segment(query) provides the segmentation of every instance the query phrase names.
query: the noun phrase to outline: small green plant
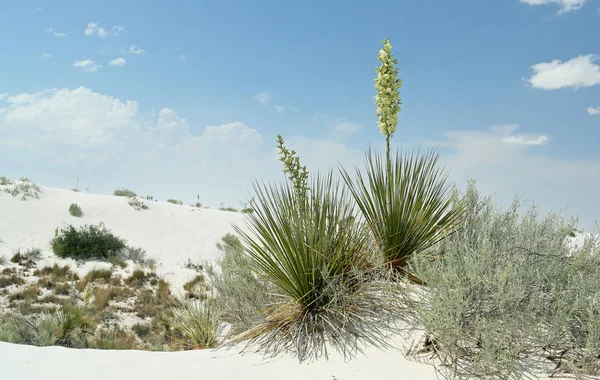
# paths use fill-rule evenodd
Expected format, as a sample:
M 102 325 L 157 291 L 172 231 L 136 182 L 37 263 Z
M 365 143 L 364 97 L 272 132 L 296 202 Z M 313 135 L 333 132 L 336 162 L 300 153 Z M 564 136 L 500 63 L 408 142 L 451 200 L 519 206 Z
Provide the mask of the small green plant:
M 197 272 L 202 272 L 204 268 L 202 264 L 192 262 L 191 259 L 188 258 L 187 262 L 184 264 L 184 268 L 189 269 L 195 270 Z
M 137 336 L 141 339 L 143 339 L 149 335 L 150 335 L 151 331 L 150 325 L 137 323 L 136 324 L 132 326 L 132 329 Z
M 129 333 L 117 327 L 113 327 L 109 328 L 101 328 L 90 340 L 89 347 L 94 349 L 117 350 L 129 350 L 136 349 L 137 345 L 135 337 Z
M 183 202 L 179 200 L 173 199 L 168 199 L 167 202 L 170 203 L 178 205 L 183 205 Z
M 138 195 L 133 191 L 128 189 L 120 188 L 122 189 L 118 189 L 114 190 L 113 195 L 115 196 L 130 197 L 128 198 L 135 197 Z
M 222 202 L 218 209 L 222 211 L 237 212 L 239 211 L 235 208 L 230 206 L 226 207 L 222 205 Z
M 197 201 L 194 206 L 195 207 L 200 208 L 202 207 L 202 203 L 200 201 L 200 195 L 198 192 L 197 197 Z
M 15 183 L 8 178 L 4 176 L 0 176 L 0 186 L 13 185 L 11 184 Z
M 205 294 L 208 288 L 206 284 L 205 278 L 202 274 L 198 274 L 191 280 L 187 282 L 182 286 L 187 293 L 187 298 L 195 298 L 202 299 L 206 297 Z
M 22 181 L 18 183 L 13 183 L 12 186 L 4 188 L 4 191 L 14 197 L 20 196 L 22 201 L 26 201 L 28 198 L 32 198 L 39 199 L 39 195 L 42 191 L 40 186 L 28 180 L 26 181 Z
M 69 213 L 71 216 L 78 217 L 83 217 L 83 212 L 80 206 L 75 203 L 72 203 L 69 207 Z
M 146 210 L 148 210 L 149 207 L 139 198 L 135 196 L 134 197 L 130 197 L 128 201 L 128 204 L 137 211 Z
M 216 302 L 212 298 L 204 301 L 190 300 L 177 300 L 171 314 L 164 318 L 165 322 L 168 327 L 168 334 L 174 342 L 175 348 L 192 349 L 200 349 L 213 348 L 219 346 L 219 339 L 224 327 L 220 319 L 220 311 Z
M 54 253 L 58 256 L 62 258 L 68 257 L 76 259 L 109 259 L 119 255 L 126 245 L 124 240 L 115 236 L 102 223 L 98 225 L 81 226 L 79 230 L 70 225 L 65 229 L 62 229 L 59 235 L 50 242 Z

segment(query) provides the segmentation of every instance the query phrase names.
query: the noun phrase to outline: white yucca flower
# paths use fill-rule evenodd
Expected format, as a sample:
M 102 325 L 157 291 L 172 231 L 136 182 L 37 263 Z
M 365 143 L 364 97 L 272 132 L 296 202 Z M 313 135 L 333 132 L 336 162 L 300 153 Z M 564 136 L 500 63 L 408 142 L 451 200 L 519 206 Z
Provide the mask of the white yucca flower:
M 381 61 L 381 66 L 377 68 L 377 77 L 375 80 L 375 87 L 378 92 L 375 98 L 375 104 L 377 107 L 377 115 L 379 118 L 378 124 L 381 132 L 387 139 L 391 138 L 396 129 L 401 104 L 399 90 L 403 82 L 398 77 L 399 70 L 394 66 L 398 63 L 391 54 L 391 45 L 388 38 L 383 41 L 384 46 L 379 52 L 378 60 Z

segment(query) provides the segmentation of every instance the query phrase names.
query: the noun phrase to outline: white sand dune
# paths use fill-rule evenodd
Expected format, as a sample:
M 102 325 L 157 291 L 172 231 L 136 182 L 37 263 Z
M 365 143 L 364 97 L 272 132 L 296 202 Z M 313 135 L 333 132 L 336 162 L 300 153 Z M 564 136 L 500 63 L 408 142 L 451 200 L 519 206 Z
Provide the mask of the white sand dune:
M 57 379 L 228 379 L 298 379 L 329 380 L 356 379 L 438 379 L 434 366 L 406 360 L 397 350 L 383 351 L 373 347 L 365 349 L 365 353 L 348 362 L 334 352 L 329 359 L 301 365 L 292 355 L 268 360 L 257 354 L 242 355 L 233 350 L 169 352 L 81 350 L 58 347 L 41 348 L 0 342 L 0 379 Z M 44 257 L 39 267 L 59 260 L 53 254 L 49 245 L 56 229 L 71 224 L 77 226 L 102 222 L 117 235 L 127 240 L 128 244 L 146 249 L 149 255 L 159 262 L 158 274 L 164 276 L 175 290 L 196 274 L 193 270 L 182 268 L 188 258 L 195 262 L 214 259 L 219 253 L 215 245 L 225 233 L 232 232 L 231 222 L 243 226 L 243 215 L 238 213 L 174 205 L 169 203 L 145 201 L 151 207 L 145 211 L 136 211 L 127 204 L 127 198 L 103 195 L 94 195 L 52 188 L 42 187 L 40 198 L 23 201 L 3 192 L 0 196 L 0 256 L 11 256 L 17 249 L 40 248 Z M 79 203 L 85 214 L 83 218 L 72 217 L 67 210 L 71 203 Z M 91 263 L 77 269 L 80 273 L 100 264 Z

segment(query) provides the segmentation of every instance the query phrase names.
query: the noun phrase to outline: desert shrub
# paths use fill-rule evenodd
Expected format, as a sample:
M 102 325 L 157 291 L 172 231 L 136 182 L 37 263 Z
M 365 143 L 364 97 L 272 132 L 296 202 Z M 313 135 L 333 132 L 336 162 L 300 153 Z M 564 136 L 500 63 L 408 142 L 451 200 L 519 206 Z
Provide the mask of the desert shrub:
M 98 225 L 83 226 L 78 230 L 70 224 L 66 229 L 62 229 L 58 235 L 50 242 L 54 253 L 61 258 L 70 257 L 76 259 L 109 259 L 118 255 L 126 246 L 124 240 L 114 235 L 102 223 Z
M 36 301 L 41 304 L 46 303 L 50 303 L 54 304 L 63 305 L 71 301 L 68 299 L 58 297 L 54 294 L 48 294 L 40 298 Z
M 21 200 L 25 201 L 29 198 L 39 199 L 39 195 L 42 191 L 40 186 L 32 182 L 25 178 L 24 181 L 23 177 L 19 183 L 13 183 L 12 186 L 4 188 L 4 191 L 14 197 L 20 196 Z
M 246 213 L 250 213 L 254 212 L 254 209 L 251 207 L 247 207 L 242 209 L 241 208 L 240 212 L 245 214 Z
M 130 197 L 128 201 L 128 204 L 137 211 L 146 210 L 149 208 L 140 198 L 136 197 Z
M 107 284 L 111 279 L 113 272 L 111 268 L 107 269 L 100 269 L 94 268 L 85 275 L 77 284 L 77 290 L 82 291 L 88 286 L 94 283 Z
M 142 269 L 135 269 L 129 277 L 125 279 L 125 283 L 129 286 L 137 288 L 141 287 L 152 279 L 156 278 L 156 274 L 153 272 L 147 273 Z
M 118 189 L 114 190 L 113 195 L 115 196 L 130 197 L 135 197 L 138 195 L 133 191 L 128 189 L 120 188 L 122 189 Z
M 295 351 L 300 361 L 327 354 L 325 348 L 326 342 L 346 356 L 352 356 L 361 344 L 367 342 L 374 345 L 384 345 L 385 330 L 390 327 L 393 294 L 387 294 L 382 283 L 367 280 L 364 272 L 367 268 L 368 253 L 371 249 L 367 231 L 358 224 L 345 222 L 354 212 L 353 206 L 345 196 L 344 191 L 330 174 L 326 176 L 318 176 L 314 179 L 308 195 L 298 191 L 294 183 L 277 186 L 255 185 L 256 200 L 254 213 L 244 214 L 249 233 L 235 226 L 244 243 L 244 249 L 253 261 L 253 267 L 263 279 L 275 288 L 275 292 L 279 298 L 277 303 L 270 306 L 267 319 L 233 340 L 248 339 L 250 347 L 256 344 L 266 352 L 275 354 L 283 350 Z
M 173 199 L 167 199 L 167 202 L 170 203 L 178 205 L 183 205 L 183 202 L 179 200 Z
M 156 260 L 147 257 L 147 252 L 143 248 L 137 247 L 132 247 L 128 246 L 125 250 L 122 251 L 121 256 L 124 260 L 130 260 L 137 264 L 149 267 L 152 270 L 156 265 Z
M 600 350 L 600 281 L 600 247 L 594 247 L 591 241 L 576 250 L 570 250 L 564 242 L 574 227 L 574 221 L 567 221 L 552 212 L 543 218 L 533 206 L 520 215 L 518 200 L 505 210 L 497 209 L 490 198 L 481 198 L 472 183 L 464 199 L 469 211 L 461 229 L 432 248 L 431 253 L 439 258 L 433 262 L 425 256 L 415 257 L 412 263 L 416 274 L 428 284 L 407 298 L 415 325 L 425 330 L 427 348 L 433 352 L 459 376 L 482 376 L 486 378 L 519 378 L 523 376 L 521 364 L 524 357 L 552 359 L 558 370 L 577 374 L 597 373 L 600 368 L 598 357 Z
M 237 212 L 239 211 L 235 208 L 230 206 L 226 207 L 221 206 L 220 208 L 219 206 L 219 210 L 224 211 L 233 212 Z
M 69 295 L 70 293 L 70 289 L 71 289 L 69 285 L 64 283 L 59 283 L 55 284 L 52 290 L 55 295 Z
M 41 250 L 36 248 L 32 249 L 29 249 L 24 252 L 18 251 L 11 257 L 10 261 L 13 263 L 25 266 L 26 268 L 30 268 L 34 266 L 36 261 L 40 259 L 41 255 Z
M 57 340 L 56 332 L 57 324 L 50 314 L 45 314 L 40 317 L 23 316 L 14 314 L 0 315 L 0 341 L 18 344 L 23 344 L 39 346 L 51 346 L 55 344 Z
M 191 261 L 192 260 L 188 258 L 187 262 L 184 264 L 184 268 L 189 269 L 195 270 L 197 272 L 201 273 L 204 269 L 203 265 L 199 263 L 195 263 Z
M 369 150 L 366 154 L 366 179 L 357 167 L 355 182 L 342 167 L 341 173 L 379 247 L 388 265 L 400 274 L 405 274 L 406 265 L 413 256 L 422 252 L 456 230 L 463 215 L 463 205 L 451 203 L 451 189 L 446 180 L 447 175 L 438 167 L 438 156 L 432 152 L 426 155 L 403 153 L 397 153 L 395 159 L 389 162 L 389 168 L 381 158 Z
M 206 298 L 205 292 L 209 289 L 206 283 L 205 278 L 202 274 L 197 274 L 193 279 L 187 282 L 183 286 L 184 290 L 187 292 L 186 297 L 189 298 L 196 298 L 201 299 Z
M 71 216 L 78 217 L 83 217 L 83 212 L 80 206 L 75 203 L 72 203 L 69 207 L 69 213 Z
M 8 178 L 4 176 L 0 176 L 0 186 L 13 185 L 11 184 L 15 183 Z
M 17 275 L 13 274 L 12 275 L 6 276 L 0 276 L 0 288 L 5 288 L 14 285 L 21 285 L 25 284 L 25 282 L 23 278 Z
M 36 284 L 32 284 L 19 291 L 9 294 L 8 299 L 10 301 L 28 301 L 32 302 L 35 301 L 40 293 L 40 288 Z
M 146 337 L 151 333 L 151 329 L 149 325 L 148 324 L 144 324 L 136 323 L 136 324 L 132 326 L 132 330 L 140 339 L 144 339 Z
M 231 325 L 233 334 L 238 334 L 251 328 L 264 320 L 268 315 L 268 309 L 266 305 L 274 304 L 277 300 L 272 295 L 275 289 L 268 283 L 256 275 L 255 266 L 250 256 L 246 255 L 239 239 L 234 234 L 228 234 L 222 237 L 221 242 L 216 245 L 222 253 L 216 263 L 216 267 L 211 266 L 207 267 L 207 272 L 211 285 L 218 295 L 216 299 L 222 311 L 222 319 Z
M 164 320 L 168 328 L 168 334 L 172 339 L 174 348 L 191 349 L 200 349 L 213 348 L 219 345 L 219 340 L 224 326 L 220 320 L 220 311 L 216 302 L 210 299 L 204 301 L 190 300 L 178 300 L 169 314 L 165 316 Z

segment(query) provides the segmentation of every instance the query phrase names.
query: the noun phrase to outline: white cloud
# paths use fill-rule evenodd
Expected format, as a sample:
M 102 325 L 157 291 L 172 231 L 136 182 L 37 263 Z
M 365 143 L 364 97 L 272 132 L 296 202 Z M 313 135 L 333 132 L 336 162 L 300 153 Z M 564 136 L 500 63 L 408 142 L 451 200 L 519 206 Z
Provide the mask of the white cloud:
M 528 138 L 524 136 L 513 136 L 502 138 L 502 142 L 509 144 L 526 145 L 545 145 L 548 141 L 548 137 L 544 135 L 533 138 Z
M 57 37 L 66 37 L 67 34 L 63 32 L 59 32 L 57 31 L 53 28 L 49 28 L 47 31 L 47 32 L 52 34 Z
M 523 3 L 531 5 L 538 5 L 555 4 L 560 7 L 558 13 L 560 14 L 579 10 L 583 7 L 587 0 L 519 0 Z
M 16 177 L 26 174 L 44 185 L 69 188 L 77 174 L 92 192 L 110 193 L 116 187 L 125 186 L 140 190 L 162 200 L 173 196 L 192 203 L 199 191 L 202 201 L 214 206 L 221 202 L 234 204 L 239 199 L 245 200 L 253 179 L 263 179 L 267 182 L 284 179 L 274 146 L 274 136 L 262 136 L 259 131 L 239 121 L 206 126 L 179 116 L 174 109 L 164 108 L 149 120 L 147 115 L 140 115 L 137 102 L 122 100 L 81 87 L 76 89 L 59 89 L 5 96 L 8 104 L 0 114 L 0 162 L 20 163 L 3 167 L 7 175 Z M 441 163 L 450 170 L 450 178 L 463 188 L 468 178 L 475 178 L 482 192 L 496 195 L 497 200 L 506 204 L 517 193 L 525 200 L 535 200 L 542 212 L 553 208 L 564 211 L 565 216 L 579 214 L 585 228 L 598 219 L 600 178 L 592 174 L 600 172 L 600 161 L 550 156 L 545 147 L 503 142 L 506 138 L 522 136 L 522 141 L 534 141 L 541 136 L 520 134 L 516 123 L 486 129 L 447 132 L 440 141 L 397 141 L 408 147 L 427 144 L 440 150 Z M 288 136 L 285 143 L 297 152 L 311 173 L 337 167 L 338 162 L 351 171 L 353 164 L 362 165 L 366 141 L 356 149 L 334 139 Z M 381 152 L 384 144 L 382 139 L 372 145 Z
M 600 106 L 596 107 L 588 107 L 586 110 L 589 115 L 596 115 L 600 114 Z
M 46 52 L 44 52 L 43 54 L 42 52 L 42 57 L 46 58 L 50 58 L 51 56 L 52 55 Z
M 551 90 L 571 87 L 573 88 L 588 87 L 600 84 L 600 66 L 594 63 L 599 57 L 593 54 L 577 57 L 565 62 L 559 60 L 555 60 L 548 62 L 539 63 L 532 66 L 534 73 L 527 81 L 532 87 L 547 90 Z
M 277 112 L 281 114 L 285 113 L 286 112 L 286 108 L 284 106 L 280 105 L 277 105 L 274 107 Z
M 271 98 L 271 96 L 269 93 L 265 92 L 261 92 L 254 96 L 253 99 L 254 101 L 264 105 L 268 104 Z
M 104 28 L 93 22 L 89 22 L 84 32 L 85 36 L 92 36 L 95 34 L 102 38 L 104 38 L 108 36 L 108 34 Z
M 140 48 L 136 45 L 130 45 L 127 49 L 123 48 L 119 51 L 122 53 L 127 54 L 132 54 L 139 55 L 144 54 L 147 52 L 145 50 Z
M 337 120 L 335 124 L 335 129 L 336 131 L 345 135 L 351 135 L 357 132 L 361 129 L 361 126 L 357 124 L 341 120 Z
M 0 101 L 4 100 L 5 99 L 9 96 L 9 94 L 5 92 L 1 93 L 0 94 Z
M 84 71 L 91 72 L 96 72 L 103 66 L 96 64 L 93 60 L 87 59 L 86 60 L 76 61 L 74 62 L 73 66 L 75 67 L 79 67 L 84 69 Z
M 123 25 L 114 25 L 112 28 L 113 35 L 117 36 L 123 33 L 127 32 Z
M 120 57 L 113 60 L 109 61 L 109 65 L 115 67 L 122 67 L 126 64 L 126 60 Z

